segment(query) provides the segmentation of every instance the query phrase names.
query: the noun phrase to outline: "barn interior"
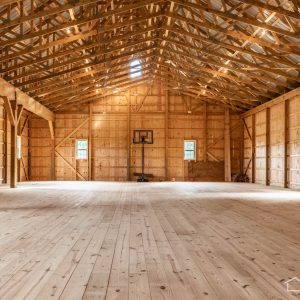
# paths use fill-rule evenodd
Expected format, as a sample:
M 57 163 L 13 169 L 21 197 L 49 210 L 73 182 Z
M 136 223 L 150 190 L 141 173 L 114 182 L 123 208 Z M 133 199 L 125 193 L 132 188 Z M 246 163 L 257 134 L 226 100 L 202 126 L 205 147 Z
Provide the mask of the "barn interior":
M 300 4 L 298 0 L 109 0 L 0 0 L 0 299 L 273 299 L 299 299 L 300 291 L 300 43 Z

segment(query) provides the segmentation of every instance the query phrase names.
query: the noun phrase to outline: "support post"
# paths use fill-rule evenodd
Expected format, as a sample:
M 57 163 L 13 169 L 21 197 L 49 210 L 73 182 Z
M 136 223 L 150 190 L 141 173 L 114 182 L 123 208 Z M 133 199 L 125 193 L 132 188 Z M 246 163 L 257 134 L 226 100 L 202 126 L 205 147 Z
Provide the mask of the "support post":
M 17 182 L 21 182 L 22 177 L 21 174 L 21 162 L 22 156 L 21 154 L 21 159 L 17 159 Z M 21 131 L 20 122 L 18 122 L 17 125 L 17 136 L 21 136 Z
M 228 108 L 226 108 L 225 111 L 225 124 L 224 141 L 225 155 L 224 160 L 225 166 L 225 181 L 227 182 L 231 182 L 231 153 L 230 134 L 230 112 Z
M 131 181 L 131 96 L 129 91 L 128 90 L 127 99 L 128 103 L 127 120 L 127 180 L 130 181 Z
M 252 135 L 251 133 L 252 141 L 252 183 L 255 183 L 256 177 L 255 179 L 256 171 L 256 125 L 255 127 L 256 121 L 256 115 L 254 114 L 252 114 Z
M 284 103 L 284 155 L 284 162 L 283 166 L 284 176 L 284 188 L 288 188 L 288 168 L 289 170 L 288 162 L 288 158 L 289 152 L 288 154 L 289 138 L 289 100 L 287 99 Z
M 5 110 L 5 153 L 4 151 L 5 157 L 5 183 L 8 184 L 10 179 L 9 172 L 10 168 L 9 167 L 9 142 L 10 138 L 9 133 L 10 123 L 9 121 L 7 112 Z
M 51 140 L 51 171 L 50 177 L 51 175 L 51 180 L 55 180 L 55 138 L 54 125 L 52 121 L 48 121 L 50 134 Z
M 88 137 L 88 173 L 88 180 L 92 181 L 92 118 L 93 110 L 92 103 L 89 103 L 89 120 Z
M 167 181 L 169 176 L 168 173 L 168 138 L 169 118 L 169 92 L 170 91 L 166 90 L 165 95 L 165 180 Z
M 207 160 L 207 104 L 205 101 L 203 104 L 203 161 L 206 162 Z
M 17 146 L 16 148 L 17 140 L 17 126 L 18 126 L 15 120 L 17 120 L 17 108 L 16 101 L 13 101 L 13 103 L 11 103 L 11 110 L 13 118 L 14 118 L 12 123 L 11 124 L 11 155 L 10 174 L 10 187 L 12 188 L 16 188 L 17 178 Z
M 266 108 L 266 170 L 265 177 L 266 175 L 265 181 L 266 185 L 270 185 L 270 155 L 271 157 L 270 152 L 270 108 Z

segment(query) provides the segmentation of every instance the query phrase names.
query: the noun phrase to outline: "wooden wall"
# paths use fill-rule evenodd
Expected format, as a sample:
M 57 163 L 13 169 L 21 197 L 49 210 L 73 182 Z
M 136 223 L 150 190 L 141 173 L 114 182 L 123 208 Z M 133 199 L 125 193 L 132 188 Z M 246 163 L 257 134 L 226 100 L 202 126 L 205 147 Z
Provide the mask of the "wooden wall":
M 244 170 L 248 175 L 252 182 L 283 187 L 289 187 L 295 189 L 300 189 L 300 90 L 298 89 L 282 96 L 274 100 L 243 115 L 244 121 Z
M 43 119 L 33 116 L 29 121 L 29 166 L 30 164 L 29 172 L 29 176 L 30 180 L 51 180 L 51 142 L 49 126 L 47 121 Z
M 5 112 L 2 104 L 0 104 L 0 184 L 4 182 L 5 180 L 5 132 L 6 134 L 5 125 Z
M 89 104 L 56 114 L 55 129 L 55 141 L 51 141 L 48 122 L 36 117 L 31 118 L 29 131 L 30 175 L 30 180 L 49 180 L 53 177 L 58 180 L 82 180 L 86 179 L 122 181 L 127 180 L 135 180 L 134 172 L 140 172 L 141 166 L 141 147 L 132 143 L 132 134 L 134 129 L 152 129 L 154 133 L 154 145 L 146 145 L 145 172 L 155 175 L 153 180 L 199 180 L 197 176 L 189 172 L 189 162 L 183 160 L 183 139 L 197 139 L 197 161 L 218 162 L 222 168 L 224 164 L 224 120 L 225 111 L 222 106 L 206 105 L 202 102 L 173 93 L 167 93 L 159 83 L 151 86 L 138 86 L 125 92 L 114 94 L 90 105 Z M 240 116 L 231 112 L 230 120 L 231 128 L 231 157 L 232 173 L 239 173 L 241 168 L 242 124 Z M 91 160 L 79 161 L 75 159 L 75 139 L 86 138 L 90 140 L 91 150 Z M 209 176 L 205 180 L 213 180 Z

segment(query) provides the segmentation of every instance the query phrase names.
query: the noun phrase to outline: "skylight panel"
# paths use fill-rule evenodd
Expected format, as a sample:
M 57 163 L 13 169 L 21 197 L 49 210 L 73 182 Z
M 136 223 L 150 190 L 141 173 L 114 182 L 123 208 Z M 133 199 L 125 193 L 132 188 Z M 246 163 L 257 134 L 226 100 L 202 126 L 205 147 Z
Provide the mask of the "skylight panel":
M 136 59 L 130 62 L 130 77 L 132 78 L 136 78 L 141 76 L 142 74 L 142 67 L 139 59 Z

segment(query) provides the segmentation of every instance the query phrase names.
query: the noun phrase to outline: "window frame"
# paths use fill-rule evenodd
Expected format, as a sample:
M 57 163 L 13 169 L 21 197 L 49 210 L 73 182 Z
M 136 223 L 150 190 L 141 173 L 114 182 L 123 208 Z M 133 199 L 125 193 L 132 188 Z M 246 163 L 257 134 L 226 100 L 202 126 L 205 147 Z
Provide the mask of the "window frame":
M 81 139 L 76 139 L 75 142 L 75 159 L 78 160 L 88 160 L 89 154 L 89 141 L 88 139 L 80 138 Z M 81 141 L 85 141 L 87 142 L 87 146 L 86 149 L 80 148 L 78 146 L 78 142 L 80 142 Z M 82 158 L 78 156 L 78 152 L 79 150 L 83 150 L 86 151 L 86 158 Z
M 196 139 L 185 139 L 183 142 L 183 157 L 184 161 L 196 161 L 196 151 L 197 147 L 196 143 Z M 194 146 L 194 149 L 192 150 L 186 150 L 185 145 L 186 142 L 193 142 Z M 186 151 L 189 151 L 194 152 L 194 156 L 193 159 L 187 159 L 185 155 Z

